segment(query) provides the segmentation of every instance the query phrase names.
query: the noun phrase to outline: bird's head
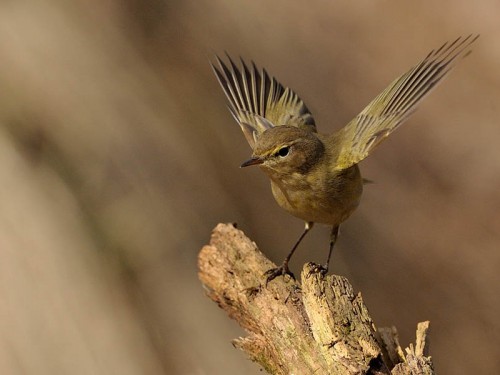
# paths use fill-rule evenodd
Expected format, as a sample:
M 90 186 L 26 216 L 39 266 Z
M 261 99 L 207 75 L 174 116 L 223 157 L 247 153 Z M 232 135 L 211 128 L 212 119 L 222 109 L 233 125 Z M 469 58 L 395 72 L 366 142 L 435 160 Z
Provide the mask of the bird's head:
M 315 133 L 292 126 L 275 126 L 262 133 L 256 140 L 252 157 L 240 166 L 243 167 L 254 165 L 259 165 L 269 174 L 278 177 L 281 175 L 289 175 L 293 173 L 304 173 L 311 169 L 324 153 L 324 145 Z

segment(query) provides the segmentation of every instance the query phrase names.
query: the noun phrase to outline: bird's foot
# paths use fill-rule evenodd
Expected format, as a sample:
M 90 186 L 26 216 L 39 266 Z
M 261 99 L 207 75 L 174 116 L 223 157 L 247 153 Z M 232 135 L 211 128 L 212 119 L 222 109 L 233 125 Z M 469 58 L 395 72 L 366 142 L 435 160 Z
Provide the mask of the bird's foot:
M 264 276 L 266 276 L 266 286 L 271 281 L 277 277 L 283 275 L 283 276 L 288 275 L 295 281 L 296 280 L 294 275 L 289 269 L 287 264 L 283 263 L 282 265 L 276 268 L 273 268 L 265 272 Z
M 310 276 L 315 273 L 319 273 L 323 276 L 325 276 L 328 272 L 328 265 L 325 265 L 313 264 L 313 266 L 310 270 L 308 275 L 306 276 L 310 277 Z

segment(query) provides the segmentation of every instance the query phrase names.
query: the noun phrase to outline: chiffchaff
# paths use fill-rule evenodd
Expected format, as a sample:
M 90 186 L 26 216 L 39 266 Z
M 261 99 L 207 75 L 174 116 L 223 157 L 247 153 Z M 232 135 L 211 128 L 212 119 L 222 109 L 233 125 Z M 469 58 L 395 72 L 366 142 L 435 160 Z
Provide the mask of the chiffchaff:
M 283 86 L 263 69 L 259 71 L 253 62 L 250 67 L 242 60 L 240 69 L 228 55 L 229 65 L 217 57 L 219 68 L 211 65 L 229 101 L 229 109 L 241 128 L 253 151 L 251 158 L 240 166 L 258 165 L 269 176 L 273 195 L 278 204 L 291 214 L 305 221 L 305 229 L 280 267 L 269 270 L 266 274 L 268 282 L 280 275 L 288 274 L 293 277 L 288 266 L 289 260 L 301 241 L 316 222 L 332 226 L 328 257 L 324 266 L 319 266 L 318 270 L 326 272 L 338 234 L 340 224 L 350 216 L 359 204 L 364 182 L 357 164 L 368 156 L 374 148 L 405 121 L 423 99 L 450 71 L 461 59 L 470 53 L 469 46 L 479 37 L 470 35 L 445 44 L 429 53 L 422 61 L 395 80 L 370 103 L 367 107 L 342 129 L 330 135 L 317 134 L 313 116 L 298 95 L 288 88 Z

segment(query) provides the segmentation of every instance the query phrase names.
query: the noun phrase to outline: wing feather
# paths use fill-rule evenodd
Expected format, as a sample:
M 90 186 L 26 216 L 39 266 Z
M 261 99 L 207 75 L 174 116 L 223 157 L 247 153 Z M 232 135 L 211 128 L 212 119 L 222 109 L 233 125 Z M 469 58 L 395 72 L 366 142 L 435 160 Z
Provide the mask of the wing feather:
M 417 65 L 395 80 L 349 123 L 332 137 L 341 147 L 334 167 L 340 170 L 345 169 L 359 162 L 368 156 L 373 149 L 404 122 L 416 109 L 419 103 L 440 83 L 462 58 L 466 57 L 470 52 L 469 47 L 479 36 L 470 35 L 464 38 L 461 37 L 450 43 L 446 43 L 436 50 L 431 52 Z
M 214 72 L 229 102 L 229 110 L 242 129 L 245 136 L 251 147 L 255 146 L 255 141 L 260 134 L 270 127 L 284 125 L 294 126 L 316 132 L 315 123 L 311 113 L 296 93 L 280 84 L 275 78 L 269 75 L 265 69 L 259 70 L 253 62 L 249 66 L 240 58 L 241 65 L 240 69 L 228 54 L 227 58 L 228 63 L 223 62 L 217 55 L 218 68 L 212 64 Z

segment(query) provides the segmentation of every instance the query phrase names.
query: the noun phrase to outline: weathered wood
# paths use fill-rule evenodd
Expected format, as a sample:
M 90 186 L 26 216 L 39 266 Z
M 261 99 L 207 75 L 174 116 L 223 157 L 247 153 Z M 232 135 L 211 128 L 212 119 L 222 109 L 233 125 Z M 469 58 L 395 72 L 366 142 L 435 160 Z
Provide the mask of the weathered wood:
M 248 332 L 248 337 L 234 339 L 233 344 L 244 351 L 267 371 L 274 374 L 433 374 L 432 363 L 426 352 L 428 322 L 419 323 L 416 344 L 406 349 L 406 353 L 400 348 L 395 327 L 377 330 L 359 293 L 355 294 L 351 285 L 346 278 L 334 275 L 327 276 L 315 271 L 316 267 L 312 262 L 305 265 L 301 274 L 301 284 L 287 277 L 276 278 L 266 286 L 264 272 L 275 266 L 258 250 L 256 244 L 231 224 L 219 224 L 213 232 L 210 244 L 203 248 L 199 256 L 199 276 L 210 297 Z

